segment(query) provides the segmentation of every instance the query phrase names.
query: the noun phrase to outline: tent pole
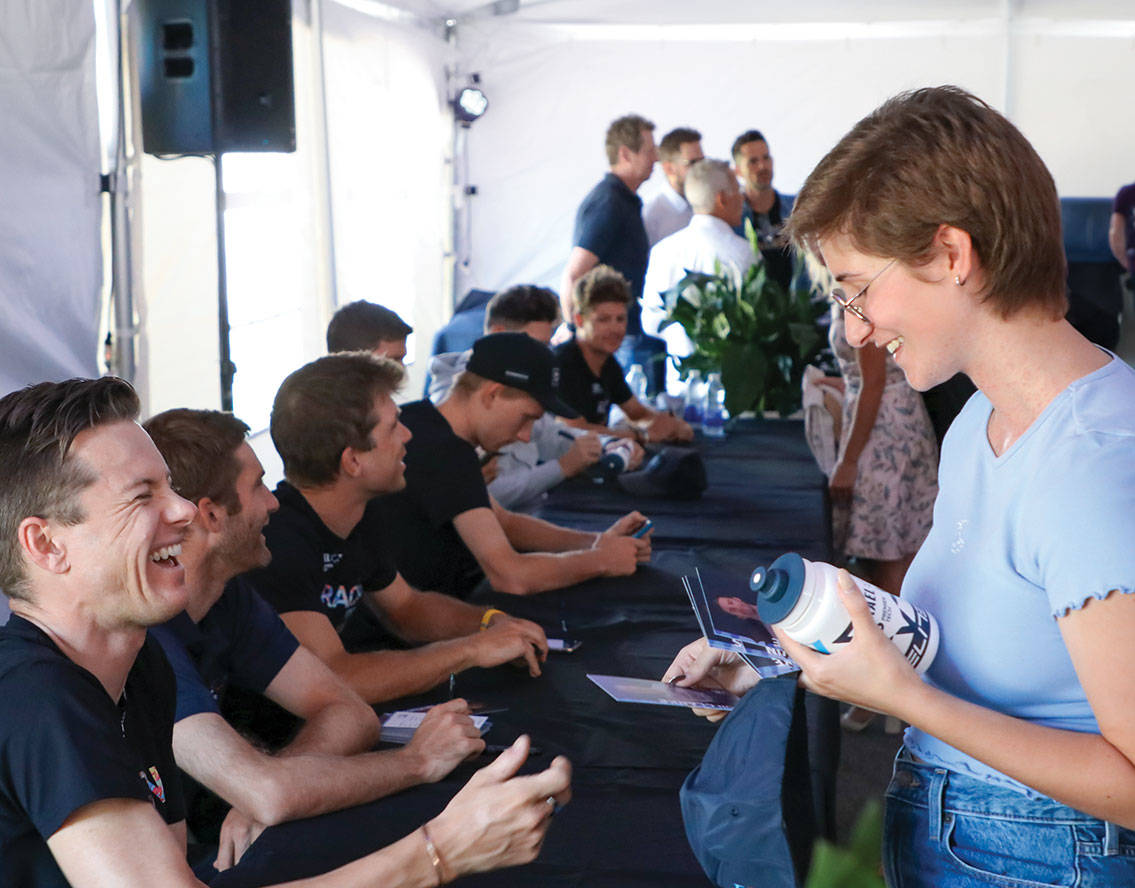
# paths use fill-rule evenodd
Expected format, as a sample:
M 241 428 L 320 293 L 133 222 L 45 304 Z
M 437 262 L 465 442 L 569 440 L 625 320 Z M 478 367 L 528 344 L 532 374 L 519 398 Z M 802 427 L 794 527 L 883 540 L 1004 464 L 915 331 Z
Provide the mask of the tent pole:
M 1014 26 L 1013 19 L 1014 15 L 1013 4 L 1014 0 L 1002 0 L 1002 13 L 1004 32 L 1004 81 L 1003 106 L 1005 114 L 1011 121 L 1014 117 L 1015 111 L 1014 68 Z
M 309 7 L 310 31 L 315 75 L 312 92 L 318 126 L 313 142 L 313 152 L 317 153 L 321 180 L 315 194 L 316 208 L 315 228 L 319 231 L 321 246 L 317 260 L 321 282 L 325 327 L 338 304 L 334 214 L 329 125 L 327 106 L 326 70 L 323 47 L 324 41 L 323 0 L 311 0 Z
M 448 252 L 449 263 L 450 315 L 454 311 L 460 299 L 461 256 L 463 247 L 460 234 L 461 212 L 458 195 L 462 184 L 460 175 L 459 158 L 461 150 L 461 131 L 455 117 L 451 112 L 450 165 L 450 183 L 448 207 L 449 215 L 450 240 Z M 448 104 L 455 95 L 457 42 L 457 28 L 455 19 L 447 19 L 445 23 L 445 39 L 449 52 L 446 68 L 446 100 Z
M 107 370 L 133 383 L 137 373 L 136 359 L 138 330 L 134 304 L 132 240 L 128 193 L 130 187 L 126 106 L 128 100 L 125 71 L 124 33 L 124 12 L 121 0 L 115 0 L 117 106 L 116 123 L 117 128 L 114 165 L 106 180 L 109 201 L 111 266 L 111 315 L 108 326 L 113 333 Z
M 237 369 L 231 360 L 229 315 L 228 311 L 226 257 L 224 214 L 226 201 L 223 180 L 223 172 L 222 153 L 214 154 L 216 234 L 218 288 L 218 323 L 221 409 L 230 413 L 233 409 L 233 379 Z

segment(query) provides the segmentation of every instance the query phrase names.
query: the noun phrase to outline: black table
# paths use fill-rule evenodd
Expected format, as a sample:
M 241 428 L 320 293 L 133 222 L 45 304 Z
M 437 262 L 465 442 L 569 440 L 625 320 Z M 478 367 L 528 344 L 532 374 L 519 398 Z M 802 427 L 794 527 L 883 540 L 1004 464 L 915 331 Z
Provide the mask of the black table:
M 728 437 L 717 439 L 698 438 L 694 446 L 703 454 L 709 486 L 700 499 L 692 502 L 632 496 L 614 485 L 597 485 L 588 479 L 577 478 L 555 489 L 532 512 L 552 522 L 598 531 L 633 508 L 653 519 L 654 564 L 678 573 L 687 573 L 696 565 L 716 565 L 734 572 L 745 582 L 753 567 L 793 550 L 812 560 L 829 560 L 831 551 L 826 482 L 807 447 L 801 421 L 752 419 L 737 422 Z
M 536 510 L 540 516 L 575 527 L 598 530 L 635 507 L 654 520 L 654 561 L 629 578 L 596 580 L 563 590 L 522 598 L 486 591 L 475 600 L 541 623 L 549 636 L 574 638 L 584 643 L 574 654 L 551 653 L 539 679 L 508 667 L 467 671 L 456 678 L 456 694 L 496 710 L 487 742 L 502 745 L 527 732 L 540 750 L 523 770 L 541 770 L 557 754 L 568 755 L 574 766 L 573 802 L 557 815 L 538 861 L 517 869 L 468 877 L 461 884 L 489 887 L 613 888 L 706 886 L 708 882 L 688 846 L 679 812 L 678 789 L 686 775 L 698 764 L 715 728 L 684 709 L 616 703 L 586 678 L 587 672 L 658 678 L 681 646 L 697 637 L 698 630 L 678 576 L 699 566 L 709 585 L 746 584 L 751 568 L 791 549 L 816 559 L 829 553 L 823 479 L 805 446 L 801 423 L 759 420 L 742 424 L 729 438 L 696 442 L 705 458 L 710 487 L 700 501 L 637 500 L 622 491 L 582 482 L 560 486 Z M 305 860 L 313 873 L 336 854 L 350 856 L 363 852 L 356 836 L 365 835 L 370 849 L 395 840 L 438 812 L 475 768 L 469 764 L 434 786 L 417 787 L 392 798 L 337 815 L 342 846 L 313 851 L 302 822 L 270 830 L 249 852 L 246 871 L 270 874 L 276 861 L 302 841 L 307 845 Z M 446 688 L 381 706 L 382 711 L 441 701 L 449 692 Z M 221 884 L 255 884 L 235 879 Z M 307 874 L 290 869 L 292 879 Z

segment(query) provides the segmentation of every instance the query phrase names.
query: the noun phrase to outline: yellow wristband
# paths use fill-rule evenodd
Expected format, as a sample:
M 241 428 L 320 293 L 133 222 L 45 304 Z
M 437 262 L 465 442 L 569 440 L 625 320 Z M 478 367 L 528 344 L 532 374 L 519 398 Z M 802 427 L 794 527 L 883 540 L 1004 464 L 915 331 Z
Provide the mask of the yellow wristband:
M 484 613 L 480 621 L 480 631 L 483 631 L 489 628 L 490 622 L 495 615 L 499 614 L 503 616 L 507 616 L 504 612 L 495 608 L 489 608 Z

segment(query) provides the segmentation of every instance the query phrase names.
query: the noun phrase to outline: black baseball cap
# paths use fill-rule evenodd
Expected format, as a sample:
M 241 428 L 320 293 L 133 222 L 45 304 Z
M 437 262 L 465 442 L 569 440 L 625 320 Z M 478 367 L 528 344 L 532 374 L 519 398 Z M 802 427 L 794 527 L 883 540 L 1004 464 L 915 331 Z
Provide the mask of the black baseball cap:
M 540 342 L 522 332 L 503 332 L 486 335 L 475 342 L 465 369 L 484 378 L 522 391 L 534 398 L 548 411 L 568 419 L 578 418 L 579 414 L 558 397 L 555 390 L 560 372 L 551 350 Z

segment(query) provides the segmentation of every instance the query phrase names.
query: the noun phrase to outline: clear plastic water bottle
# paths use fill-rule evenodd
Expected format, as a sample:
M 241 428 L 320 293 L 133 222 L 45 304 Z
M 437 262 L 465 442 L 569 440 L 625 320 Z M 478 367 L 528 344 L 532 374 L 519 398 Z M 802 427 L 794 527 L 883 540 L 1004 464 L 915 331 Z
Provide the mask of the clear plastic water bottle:
M 725 390 L 721 381 L 721 374 L 717 372 L 709 373 L 706 389 L 706 404 L 703 419 L 703 433 L 710 437 L 722 437 L 726 434 L 724 427 L 727 416 L 725 406 Z
M 685 405 L 682 418 L 692 427 L 696 429 L 701 427 L 704 415 L 705 397 L 705 386 L 701 378 L 701 373 L 697 370 L 691 370 L 687 378 L 685 393 Z
M 635 362 L 632 366 L 626 377 L 626 381 L 633 395 L 641 402 L 645 404 L 649 404 L 649 381 L 641 364 Z

